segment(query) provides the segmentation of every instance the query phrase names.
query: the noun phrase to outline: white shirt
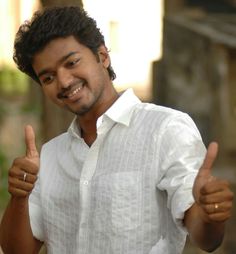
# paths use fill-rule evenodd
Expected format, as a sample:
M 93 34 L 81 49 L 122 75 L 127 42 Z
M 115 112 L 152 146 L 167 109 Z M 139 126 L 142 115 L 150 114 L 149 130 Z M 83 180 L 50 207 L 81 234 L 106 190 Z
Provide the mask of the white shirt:
M 119 98 L 97 122 L 97 138 L 90 148 L 80 136 L 80 132 L 74 120 L 67 132 L 53 139 L 42 147 L 39 178 L 36 186 L 30 197 L 30 217 L 32 230 L 35 237 L 45 242 L 48 254 L 143 254 L 178 254 L 182 252 L 187 234 L 182 224 L 184 213 L 193 203 L 192 190 L 193 181 L 205 155 L 205 148 L 196 126 L 187 114 L 171 109 L 147 103 L 143 103 L 133 94 L 132 90 L 127 90 Z

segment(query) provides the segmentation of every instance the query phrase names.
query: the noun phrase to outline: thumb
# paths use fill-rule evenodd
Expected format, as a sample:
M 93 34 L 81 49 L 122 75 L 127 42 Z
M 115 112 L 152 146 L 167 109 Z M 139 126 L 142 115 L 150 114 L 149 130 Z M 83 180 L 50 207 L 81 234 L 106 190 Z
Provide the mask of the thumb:
M 209 175 L 211 174 L 211 170 L 213 166 L 213 164 L 217 156 L 218 152 L 218 144 L 215 142 L 211 142 L 208 147 L 206 155 L 203 163 L 199 171 L 199 173 L 200 175 L 205 174 Z
M 35 134 L 32 126 L 31 125 L 27 125 L 26 127 L 25 125 L 25 136 L 26 152 L 26 156 L 29 158 L 34 158 L 39 157 L 39 155 L 36 147 L 35 140 Z

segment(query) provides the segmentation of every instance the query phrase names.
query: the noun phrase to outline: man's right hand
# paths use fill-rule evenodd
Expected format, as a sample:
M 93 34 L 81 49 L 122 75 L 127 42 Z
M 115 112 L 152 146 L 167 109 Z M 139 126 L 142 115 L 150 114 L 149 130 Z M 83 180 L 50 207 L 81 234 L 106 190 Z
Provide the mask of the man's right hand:
M 8 189 L 12 197 L 2 217 L 2 220 L 0 226 L 0 244 L 5 254 L 6 253 L 38 253 L 42 245 L 42 243 L 36 239 L 33 235 L 30 223 L 28 197 L 34 187 L 39 169 L 39 155 L 35 143 L 35 136 L 33 128 L 28 124 L 25 128 L 25 134 L 26 154 L 24 157 L 15 159 L 12 166 L 9 171 L 8 184 Z
M 25 137 L 26 151 L 26 155 L 23 157 L 15 159 L 12 166 L 9 171 L 8 184 L 8 191 L 13 197 L 17 197 L 21 198 L 28 197 L 32 190 L 37 179 L 37 175 L 39 170 L 39 154 L 36 147 L 35 140 L 35 134 L 32 126 L 28 125 L 25 128 Z

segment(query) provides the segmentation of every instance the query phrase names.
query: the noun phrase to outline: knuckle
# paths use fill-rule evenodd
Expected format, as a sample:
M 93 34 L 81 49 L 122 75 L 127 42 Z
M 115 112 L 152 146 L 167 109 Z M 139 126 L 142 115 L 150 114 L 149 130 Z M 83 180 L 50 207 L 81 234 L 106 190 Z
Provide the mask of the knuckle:
M 205 195 L 207 194 L 209 190 L 209 186 L 211 185 L 210 181 L 209 183 L 206 183 L 203 187 L 202 185 L 201 192 L 204 196 Z
M 33 179 L 33 183 L 35 183 L 37 181 L 38 177 L 37 175 L 34 175 Z
M 11 186 L 16 187 L 18 184 L 19 180 L 13 177 L 9 177 L 8 180 L 8 185 Z
M 13 160 L 13 165 L 17 165 L 21 164 L 24 159 L 24 157 L 18 157 Z
M 8 173 L 8 177 L 11 177 L 15 175 L 16 168 L 17 167 L 13 166 L 9 169 Z
M 26 191 L 31 192 L 33 190 L 34 186 L 34 185 L 29 183 L 28 185 L 27 183 L 27 186 L 25 188 Z
M 12 193 L 12 189 L 11 186 L 8 186 L 8 192 L 11 193 Z
M 13 165 L 17 165 L 19 160 L 19 158 L 15 158 L 13 161 Z

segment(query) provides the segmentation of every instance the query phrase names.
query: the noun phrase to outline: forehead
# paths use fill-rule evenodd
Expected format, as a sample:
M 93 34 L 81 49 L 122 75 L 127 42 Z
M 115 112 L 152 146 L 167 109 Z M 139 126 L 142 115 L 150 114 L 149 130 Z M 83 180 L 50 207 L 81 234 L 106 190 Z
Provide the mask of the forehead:
M 50 41 L 40 52 L 36 53 L 33 59 L 33 67 L 44 64 L 51 63 L 59 61 L 62 57 L 67 55 L 72 52 L 81 53 L 86 53 L 90 51 L 87 47 L 82 44 L 77 40 L 76 40 L 74 36 L 68 36 L 70 37 L 62 38 L 57 38 Z

